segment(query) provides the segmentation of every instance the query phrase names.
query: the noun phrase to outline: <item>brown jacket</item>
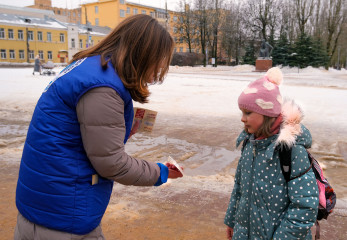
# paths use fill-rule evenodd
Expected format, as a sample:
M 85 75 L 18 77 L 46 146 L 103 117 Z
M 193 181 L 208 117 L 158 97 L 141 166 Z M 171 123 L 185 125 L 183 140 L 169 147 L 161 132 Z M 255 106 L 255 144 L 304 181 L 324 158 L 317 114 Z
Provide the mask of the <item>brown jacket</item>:
M 101 87 L 90 90 L 82 96 L 77 105 L 76 109 L 80 127 L 84 148 L 91 163 L 99 175 L 125 185 L 148 186 L 153 186 L 157 181 L 160 175 L 160 169 L 157 164 L 143 160 L 136 159 L 128 155 L 124 150 L 125 123 L 124 116 L 124 102 L 114 89 L 106 87 Z

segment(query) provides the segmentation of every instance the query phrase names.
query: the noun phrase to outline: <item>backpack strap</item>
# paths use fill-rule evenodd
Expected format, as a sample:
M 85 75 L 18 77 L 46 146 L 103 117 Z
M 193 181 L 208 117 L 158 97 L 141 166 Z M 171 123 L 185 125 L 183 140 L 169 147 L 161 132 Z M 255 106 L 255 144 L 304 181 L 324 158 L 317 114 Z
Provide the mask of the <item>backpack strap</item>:
M 291 148 L 284 147 L 280 147 L 279 150 L 279 156 L 282 173 L 287 183 L 288 182 L 292 179 L 290 179 L 291 169 Z
M 279 154 L 281 169 L 286 182 L 288 182 L 292 180 L 300 177 L 307 173 L 312 167 L 313 165 L 313 161 L 312 157 L 308 151 L 306 150 L 308 154 L 308 157 L 310 161 L 310 167 L 305 171 L 299 175 L 292 178 L 290 177 L 291 171 L 291 156 L 292 150 L 291 148 L 283 147 L 279 147 Z
M 244 139 L 242 143 L 241 153 L 243 151 L 249 139 L 248 137 Z

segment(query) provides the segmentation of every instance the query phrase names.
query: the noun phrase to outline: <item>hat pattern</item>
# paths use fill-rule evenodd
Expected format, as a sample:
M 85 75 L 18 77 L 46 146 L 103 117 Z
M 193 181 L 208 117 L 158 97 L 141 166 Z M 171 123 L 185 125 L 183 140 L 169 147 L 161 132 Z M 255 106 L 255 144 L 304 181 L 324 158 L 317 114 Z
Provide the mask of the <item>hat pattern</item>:
M 265 76 L 249 84 L 247 88 L 243 91 L 239 97 L 238 101 L 239 107 L 245 109 L 256 112 L 263 115 L 271 117 L 277 117 L 281 112 L 281 108 L 283 100 L 279 90 L 279 84 L 283 81 L 283 76 L 281 71 L 278 67 L 274 67 L 269 69 Z

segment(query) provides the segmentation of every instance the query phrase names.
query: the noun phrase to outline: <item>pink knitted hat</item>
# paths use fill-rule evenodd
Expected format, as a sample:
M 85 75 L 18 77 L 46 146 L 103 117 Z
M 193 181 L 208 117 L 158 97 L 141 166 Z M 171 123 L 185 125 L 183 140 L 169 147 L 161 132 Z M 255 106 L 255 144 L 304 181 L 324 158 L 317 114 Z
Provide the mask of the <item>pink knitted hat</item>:
M 282 99 L 279 89 L 279 84 L 283 81 L 283 76 L 281 71 L 278 67 L 274 67 L 269 69 L 264 77 L 257 80 L 249 84 L 247 88 L 242 92 L 238 99 L 239 108 L 243 108 L 266 116 L 273 117 L 277 117 L 281 113 Z

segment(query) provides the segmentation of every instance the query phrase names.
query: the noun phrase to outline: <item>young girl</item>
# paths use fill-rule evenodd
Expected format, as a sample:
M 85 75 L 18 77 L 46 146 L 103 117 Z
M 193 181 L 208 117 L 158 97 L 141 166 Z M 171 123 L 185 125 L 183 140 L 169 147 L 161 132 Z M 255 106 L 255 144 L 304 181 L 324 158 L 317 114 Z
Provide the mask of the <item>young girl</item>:
M 19 211 L 15 233 L 15 239 L 48 239 L 52 240 L 83 239 L 104 239 L 100 225 L 101 220 L 109 202 L 114 181 L 126 185 L 147 186 L 160 185 L 169 179 L 183 176 L 172 164 L 165 165 L 134 158 L 125 153 L 124 145 L 134 131 L 131 130 L 133 118 L 133 100 L 142 103 L 147 102 L 149 94 L 148 85 L 162 81 L 168 70 L 174 44 L 172 37 L 158 21 L 147 15 L 135 15 L 124 20 L 106 37 L 94 47 L 81 51 L 74 56 L 70 65 L 62 71 L 56 79 L 50 83 L 39 99 L 31 121 L 23 151 L 19 173 L 16 196 L 16 204 Z
M 237 147 L 243 141 L 242 154 L 237 167 L 235 178 L 235 183 L 224 222 L 227 226 L 227 239 L 264 239 L 268 240 L 291 239 L 312 239 L 310 228 L 315 223 L 318 209 L 318 190 L 314 174 L 311 169 L 303 175 L 288 182 L 284 178 L 280 165 L 279 152 L 279 147 L 287 147 L 292 149 L 291 157 L 292 163 L 291 178 L 297 177 L 311 167 L 306 148 L 310 148 L 312 141 L 310 133 L 301 123 L 303 115 L 299 107 L 291 101 L 283 102 L 278 86 L 282 80 L 282 74 L 279 68 L 271 68 L 264 77 L 249 84 L 239 97 L 238 102 L 242 115 L 241 120 L 244 124 L 244 129 L 237 139 Z

